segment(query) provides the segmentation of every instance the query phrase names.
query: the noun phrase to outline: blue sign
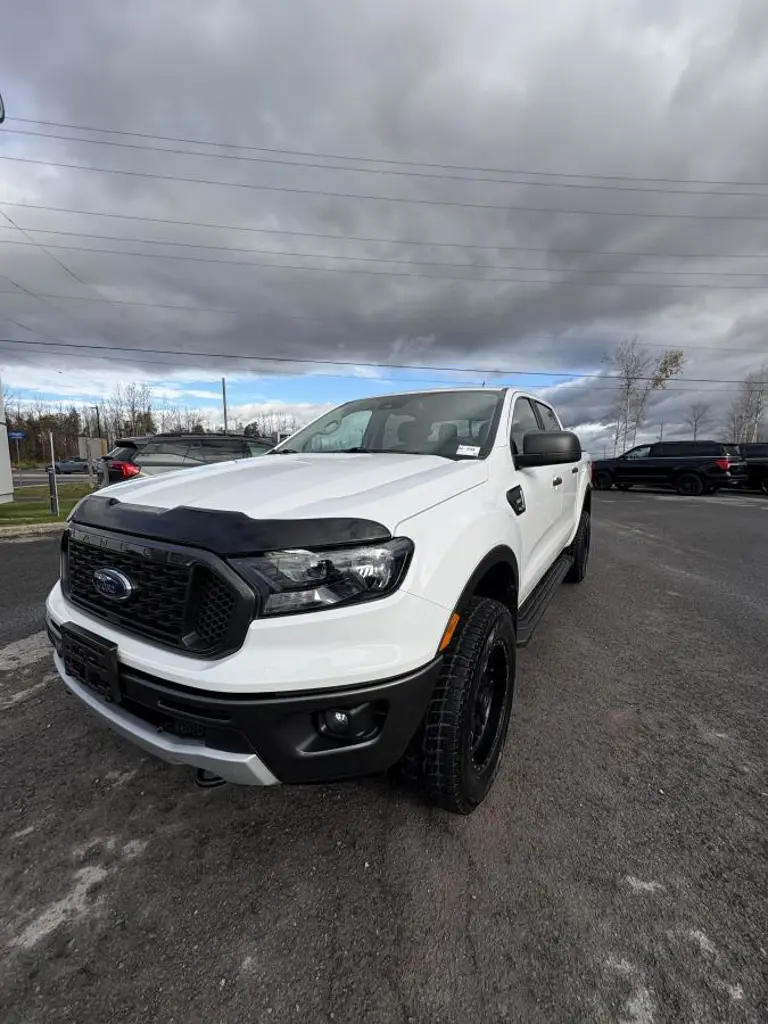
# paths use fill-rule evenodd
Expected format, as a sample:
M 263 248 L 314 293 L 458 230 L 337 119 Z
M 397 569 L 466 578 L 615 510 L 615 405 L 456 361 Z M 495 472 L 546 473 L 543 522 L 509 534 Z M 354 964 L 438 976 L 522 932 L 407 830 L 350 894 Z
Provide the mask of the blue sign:
M 25 439 L 25 432 L 21 431 L 9 431 L 8 436 L 9 439 L 12 440 L 20 441 Z

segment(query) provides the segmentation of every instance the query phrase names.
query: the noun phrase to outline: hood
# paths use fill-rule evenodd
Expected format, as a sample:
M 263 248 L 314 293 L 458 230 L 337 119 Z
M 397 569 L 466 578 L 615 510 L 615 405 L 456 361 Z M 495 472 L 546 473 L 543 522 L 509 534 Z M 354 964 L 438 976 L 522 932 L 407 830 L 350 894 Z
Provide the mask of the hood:
M 234 462 L 214 464 L 117 484 L 99 492 L 130 504 L 168 509 L 181 506 L 202 509 L 241 512 L 254 519 L 301 519 L 347 517 L 370 519 L 394 530 L 400 522 L 486 481 L 488 471 L 484 461 L 455 461 L 428 455 L 324 453 L 320 454 L 267 456 Z

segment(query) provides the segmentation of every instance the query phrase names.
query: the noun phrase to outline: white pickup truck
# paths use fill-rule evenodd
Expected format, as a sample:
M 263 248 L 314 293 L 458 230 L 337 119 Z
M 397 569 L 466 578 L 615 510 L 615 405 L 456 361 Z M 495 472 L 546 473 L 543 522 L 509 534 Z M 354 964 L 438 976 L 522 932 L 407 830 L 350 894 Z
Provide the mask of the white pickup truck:
M 222 463 L 104 488 L 76 506 L 62 539 L 61 577 L 47 600 L 47 624 L 58 670 L 66 687 L 119 734 L 168 762 L 193 766 L 200 785 L 326 782 L 395 768 L 431 802 L 456 813 L 470 813 L 488 793 L 501 762 L 513 701 L 517 647 L 526 643 L 561 581 L 580 582 L 586 573 L 590 542 L 591 464 L 574 433 L 565 432 L 550 405 L 516 390 L 483 388 L 388 395 L 350 402 L 320 417 L 262 458 Z

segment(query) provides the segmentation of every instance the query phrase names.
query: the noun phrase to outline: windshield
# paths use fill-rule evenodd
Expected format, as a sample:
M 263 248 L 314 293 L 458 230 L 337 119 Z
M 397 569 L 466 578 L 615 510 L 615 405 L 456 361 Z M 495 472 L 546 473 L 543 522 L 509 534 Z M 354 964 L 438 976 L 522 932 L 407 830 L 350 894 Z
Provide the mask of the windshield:
M 375 397 L 348 403 L 333 410 L 291 437 L 275 449 L 275 453 L 328 453 L 355 452 L 435 455 L 452 459 L 485 458 L 491 449 L 503 401 L 503 392 L 496 390 L 446 391 Z

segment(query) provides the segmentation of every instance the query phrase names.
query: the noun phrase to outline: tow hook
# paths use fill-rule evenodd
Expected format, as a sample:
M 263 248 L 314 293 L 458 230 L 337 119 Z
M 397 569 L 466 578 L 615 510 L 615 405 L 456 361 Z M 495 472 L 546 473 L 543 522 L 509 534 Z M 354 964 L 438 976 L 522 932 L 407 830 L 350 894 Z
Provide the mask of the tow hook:
M 215 788 L 221 786 L 226 785 L 226 780 L 212 772 L 198 767 L 195 771 L 194 781 L 196 785 L 201 788 Z

